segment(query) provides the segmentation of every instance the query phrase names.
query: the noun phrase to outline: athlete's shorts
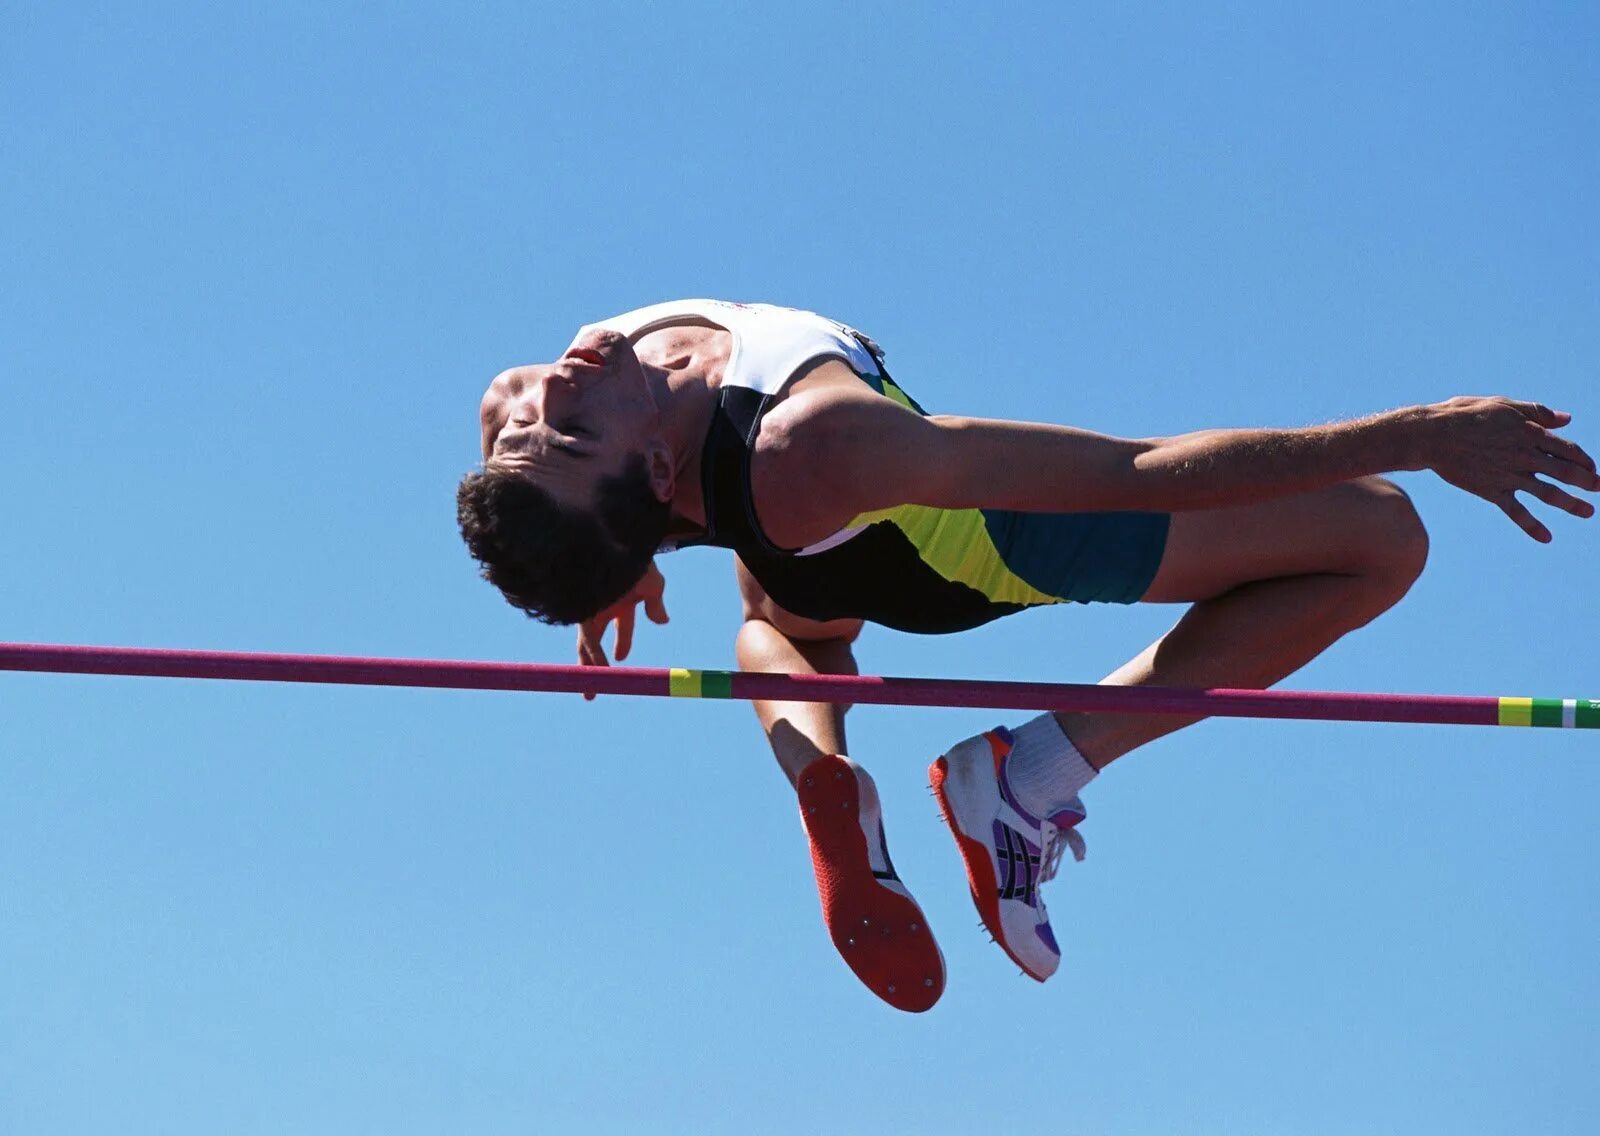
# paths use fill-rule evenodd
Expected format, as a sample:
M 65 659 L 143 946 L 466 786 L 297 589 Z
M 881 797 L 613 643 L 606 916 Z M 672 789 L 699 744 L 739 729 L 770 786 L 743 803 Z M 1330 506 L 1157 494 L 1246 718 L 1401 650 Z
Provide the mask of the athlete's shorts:
M 971 628 L 1028 608 L 1076 602 L 1134 603 L 1143 597 L 1159 569 L 1170 524 L 1170 514 L 1153 512 L 1029 513 L 981 509 L 947 510 L 913 504 L 857 517 L 858 532 L 842 543 L 816 553 L 771 555 L 741 549 L 746 565 L 781 608 L 815 620 L 859 618 L 913 633 L 947 633 Z
M 1164 512 L 1111 512 L 1048 514 L 982 510 L 984 526 L 1005 568 L 1037 591 L 1064 601 L 1132 604 L 1142 598 L 1153 580 L 1163 558 L 1171 517 Z

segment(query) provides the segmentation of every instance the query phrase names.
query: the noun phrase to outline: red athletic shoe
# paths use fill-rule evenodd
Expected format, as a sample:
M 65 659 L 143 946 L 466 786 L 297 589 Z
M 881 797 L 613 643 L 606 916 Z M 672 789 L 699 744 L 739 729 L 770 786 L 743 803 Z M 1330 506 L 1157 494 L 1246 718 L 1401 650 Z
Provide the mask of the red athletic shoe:
M 857 977 L 877 995 L 897 1009 L 918 1013 L 932 1007 L 942 995 L 945 983 L 943 957 L 920 908 L 899 879 L 888 856 L 877 793 L 870 776 L 840 756 L 824 756 L 802 770 L 797 785 L 801 815 L 809 839 L 824 918 L 834 944 Z

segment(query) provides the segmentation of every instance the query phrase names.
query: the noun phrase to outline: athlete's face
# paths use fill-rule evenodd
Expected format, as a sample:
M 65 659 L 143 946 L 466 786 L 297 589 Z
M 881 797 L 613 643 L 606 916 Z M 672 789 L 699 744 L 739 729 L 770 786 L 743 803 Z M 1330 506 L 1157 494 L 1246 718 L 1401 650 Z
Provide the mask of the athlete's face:
M 556 363 L 515 366 L 494 378 L 480 407 L 484 459 L 492 467 L 517 470 L 562 503 L 581 509 L 591 508 L 600 479 L 620 472 L 632 455 L 643 454 L 659 499 L 671 500 L 673 463 L 661 431 L 661 417 L 642 366 L 626 338 L 614 332 L 592 331 L 581 334 Z

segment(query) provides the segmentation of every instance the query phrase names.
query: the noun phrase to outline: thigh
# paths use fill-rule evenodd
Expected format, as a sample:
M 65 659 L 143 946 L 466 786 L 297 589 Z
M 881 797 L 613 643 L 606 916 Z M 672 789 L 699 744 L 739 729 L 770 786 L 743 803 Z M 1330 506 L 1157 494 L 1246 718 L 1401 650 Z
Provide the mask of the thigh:
M 1361 574 L 1391 557 L 1396 541 L 1407 541 L 1419 527 L 1408 499 L 1397 486 L 1383 478 L 1369 477 L 1250 505 L 1174 513 L 1162 561 L 1141 602 L 1192 602 L 1213 597 L 1251 581 L 1317 573 Z

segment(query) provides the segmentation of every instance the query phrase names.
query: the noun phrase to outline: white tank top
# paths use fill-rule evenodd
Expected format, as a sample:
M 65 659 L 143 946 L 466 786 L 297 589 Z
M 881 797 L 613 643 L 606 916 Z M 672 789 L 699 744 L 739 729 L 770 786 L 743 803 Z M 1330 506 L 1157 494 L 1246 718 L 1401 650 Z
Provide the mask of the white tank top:
M 724 386 L 747 387 L 765 395 L 776 395 L 803 366 L 822 358 L 841 357 L 860 373 L 878 374 L 882 350 L 849 327 L 810 311 L 764 304 L 749 304 L 707 299 L 689 299 L 648 306 L 589 325 L 580 330 L 603 329 L 618 332 L 635 341 L 652 330 L 698 318 L 726 329 L 732 337 L 732 348 L 722 381 Z

